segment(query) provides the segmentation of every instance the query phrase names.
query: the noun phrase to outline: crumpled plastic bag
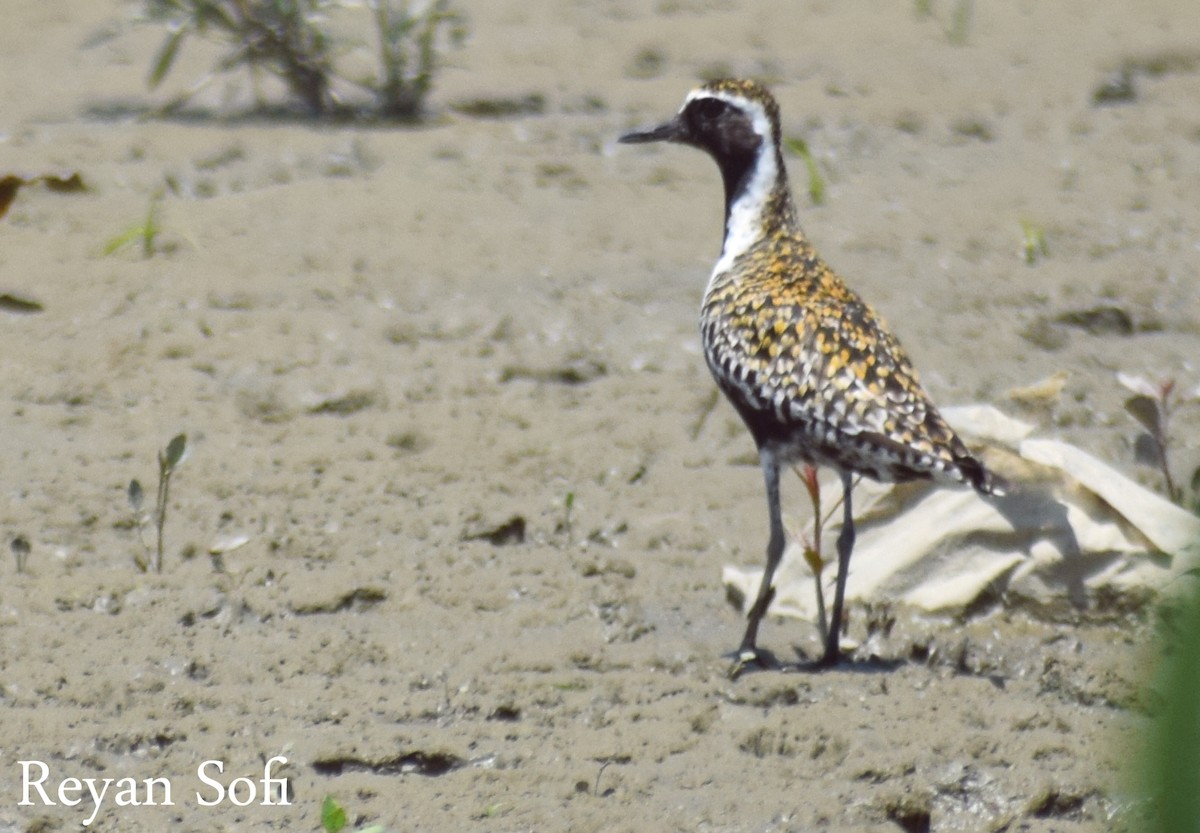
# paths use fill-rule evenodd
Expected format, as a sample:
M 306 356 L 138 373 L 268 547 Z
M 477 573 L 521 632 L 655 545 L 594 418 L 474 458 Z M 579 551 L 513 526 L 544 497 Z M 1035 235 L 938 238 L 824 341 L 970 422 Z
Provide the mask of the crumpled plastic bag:
M 889 600 L 932 612 L 956 614 L 988 599 L 1059 615 L 1095 607 L 1097 600 L 1119 594 L 1145 598 L 1200 561 L 1200 519 L 1152 492 L 1078 448 L 1062 441 L 1030 438 L 1033 428 L 986 405 L 943 410 L 944 416 L 964 434 L 991 444 L 985 461 L 1014 485 L 1007 497 L 984 499 L 968 488 L 949 488 L 928 483 L 880 484 L 863 478 L 853 491 L 857 537 L 847 582 L 847 600 Z M 775 579 L 776 592 L 769 614 L 813 618 L 816 614 L 815 580 L 796 533 L 792 535 Z M 763 570 L 726 566 L 722 580 L 747 610 L 755 598 Z M 834 542 L 839 531 L 840 509 L 825 527 L 823 554 L 827 564 L 822 577 L 829 590 L 837 573 Z M 827 510 L 841 495 L 839 480 L 821 480 Z

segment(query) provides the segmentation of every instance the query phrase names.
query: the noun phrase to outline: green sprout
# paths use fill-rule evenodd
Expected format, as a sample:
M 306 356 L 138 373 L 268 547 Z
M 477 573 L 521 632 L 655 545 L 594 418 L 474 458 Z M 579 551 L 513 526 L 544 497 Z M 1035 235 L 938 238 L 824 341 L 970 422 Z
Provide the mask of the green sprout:
M 332 796 L 327 794 L 323 799 L 321 811 L 321 821 L 323 833 L 340 833 L 345 829 L 348 822 L 347 813 L 340 803 L 335 800 Z M 381 825 L 374 825 L 362 829 L 357 833 L 384 833 L 385 828 Z
M 569 490 L 564 497 L 564 517 L 562 527 L 568 538 L 570 538 L 572 529 L 572 512 L 575 500 L 575 493 Z
M 340 833 L 347 824 L 347 816 L 345 810 L 331 795 L 326 795 L 322 803 L 321 816 L 322 827 L 325 833 Z
M 150 259 L 158 250 L 156 243 L 163 229 L 159 222 L 160 205 L 162 198 L 162 192 L 157 192 L 151 197 L 146 216 L 143 222 L 134 224 L 107 242 L 103 250 L 104 255 L 110 255 L 132 244 L 139 243 L 143 258 Z
M 1025 262 L 1030 265 L 1049 255 L 1049 249 L 1043 228 L 1039 225 L 1026 219 L 1021 219 L 1020 223 L 1023 237 L 1022 252 Z
M 963 46 L 967 43 L 973 15 L 973 0 L 958 0 L 953 11 L 951 22 L 947 30 L 946 36 L 949 43 L 956 46 Z
M 808 175 L 808 192 L 813 205 L 824 205 L 826 194 L 826 184 L 815 159 L 805 141 L 800 138 L 788 138 L 784 141 L 789 151 L 797 155 L 804 161 Z
M 150 566 L 140 557 L 136 562 L 139 568 L 145 572 L 151 565 L 155 572 L 161 573 L 162 569 L 164 549 L 164 532 L 167 510 L 170 479 L 175 470 L 183 460 L 186 452 L 186 434 L 179 434 L 172 438 L 165 450 L 158 451 L 159 476 L 156 505 L 153 517 L 156 529 L 156 543 L 155 556 Z M 127 491 L 128 500 L 135 512 L 139 512 L 145 495 L 140 483 L 135 479 L 130 482 Z M 143 525 L 140 517 L 137 524 L 139 532 Z

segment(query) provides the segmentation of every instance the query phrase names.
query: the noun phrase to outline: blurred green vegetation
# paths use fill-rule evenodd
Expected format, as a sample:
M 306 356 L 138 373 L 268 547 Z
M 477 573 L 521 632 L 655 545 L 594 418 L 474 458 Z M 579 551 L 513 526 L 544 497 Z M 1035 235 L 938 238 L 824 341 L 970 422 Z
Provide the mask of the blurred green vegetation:
M 167 107 L 178 107 L 216 76 L 237 69 L 262 70 L 282 80 L 293 99 L 314 116 L 369 115 L 385 119 L 408 121 L 420 118 L 444 47 L 461 43 L 465 36 L 465 19 L 452 0 L 429 0 L 423 3 L 404 0 L 234 0 L 145 0 L 145 22 L 165 26 L 168 32 L 150 68 L 149 86 L 157 87 L 171 71 L 185 41 L 192 36 L 222 44 L 226 50 L 209 74 Z M 364 6 L 370 12 L 368 31 L 373 27 L 379 66 L 374 78 L 344 79 L 336 69 L 337 58 L 348 48 L 332 36 L 329 15 L 338 11 L 354 12 Z M 343 87 L 364 89 L 374 100 L 369 108 L 348 107 L 334 88 L 338 80 Z
M 1193 570 L 1179 580 L 1188 582 L 1187 591 L 1162 603 L 1160 610 L 1160 636 L 1163 656 L 1151 687 L 1152 719 L 1138 774 L 1139 792 L 1148 799 L 1146 829 L 1150 833 L 1197 833 L 1200 829 L 1200 580 Z

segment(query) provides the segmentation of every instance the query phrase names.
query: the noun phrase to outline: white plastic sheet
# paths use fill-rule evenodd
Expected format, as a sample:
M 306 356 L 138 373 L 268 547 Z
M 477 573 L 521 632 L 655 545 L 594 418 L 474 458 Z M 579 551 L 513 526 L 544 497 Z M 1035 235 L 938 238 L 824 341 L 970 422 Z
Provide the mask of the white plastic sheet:
M 983 597 L 1042 608 L 1088 609 L 1100 591 L 1126 592 L 1159 589 L 1196 562 L 1200 551 L 1200 519 L 1143 487 L 1082 450 L 1061 441 L 1029 438 L 1032 427 L 985 406 L 944 410 L 945 417 L 965 435 L 987 441 L 994 447 L 986 459 L 1015 486 L 1005 498 L 982 498 L 969 489 L 940 487 L 927 483 L 888 485 L 862 480 L 853 491 L 857 536 L 847 584 L 848 600 L 891 600 L 930 611 L 959 613 Z M 816 611 L 814 576 L 804 557 L 798 534 L 793 534 L 775 581 L 776 593 L 770 613 L 812 619 Z M 749 606 L 757 591 L 763 569 L 727 566 L 723 579 Z M 836 512 L 824 535 L 825 585 L 831 587 L 836 571 L 834 544 L 841 512 Z M 827 506 L 841 497 L 837 479 L 822 478 L 822 493 Z

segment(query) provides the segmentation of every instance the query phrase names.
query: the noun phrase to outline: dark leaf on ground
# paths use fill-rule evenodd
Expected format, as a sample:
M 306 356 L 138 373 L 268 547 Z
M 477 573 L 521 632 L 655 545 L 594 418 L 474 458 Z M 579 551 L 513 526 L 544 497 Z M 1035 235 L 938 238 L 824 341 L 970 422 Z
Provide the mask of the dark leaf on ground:
M 77 171 L 63 174 L 47 174 L 31 176 L 22 176 L 14 174 L 10 174 L 0 177 L 0 217 L 4 216 L 20 188 L 26 186 L 42 183 L 51 191 L 59 193 L 69 193 L 82 191 L 86 189 L 81 176 Z
M 1081 329 L 1092 335 L 1130 335 L 1135 331 L 1134 320 L 1124 308 L 1108 305 L 1088 309 L 1069 311 L 1058 316 L 1056 322 Z
M 0 309 L 9 312 L 20 314 L 30 314 L 42 312 L 44 308 L 42 304 L 30 298 L 12 293 L 6 292 L 0 294 Z
M 498 526 L 481 529 L 468 529 L 463 535 L 463 540 L 485 540 L 496 546 L 501 546 L 524 543 L 526 533 L 526 521 L 522 516 L 516 515 Z

